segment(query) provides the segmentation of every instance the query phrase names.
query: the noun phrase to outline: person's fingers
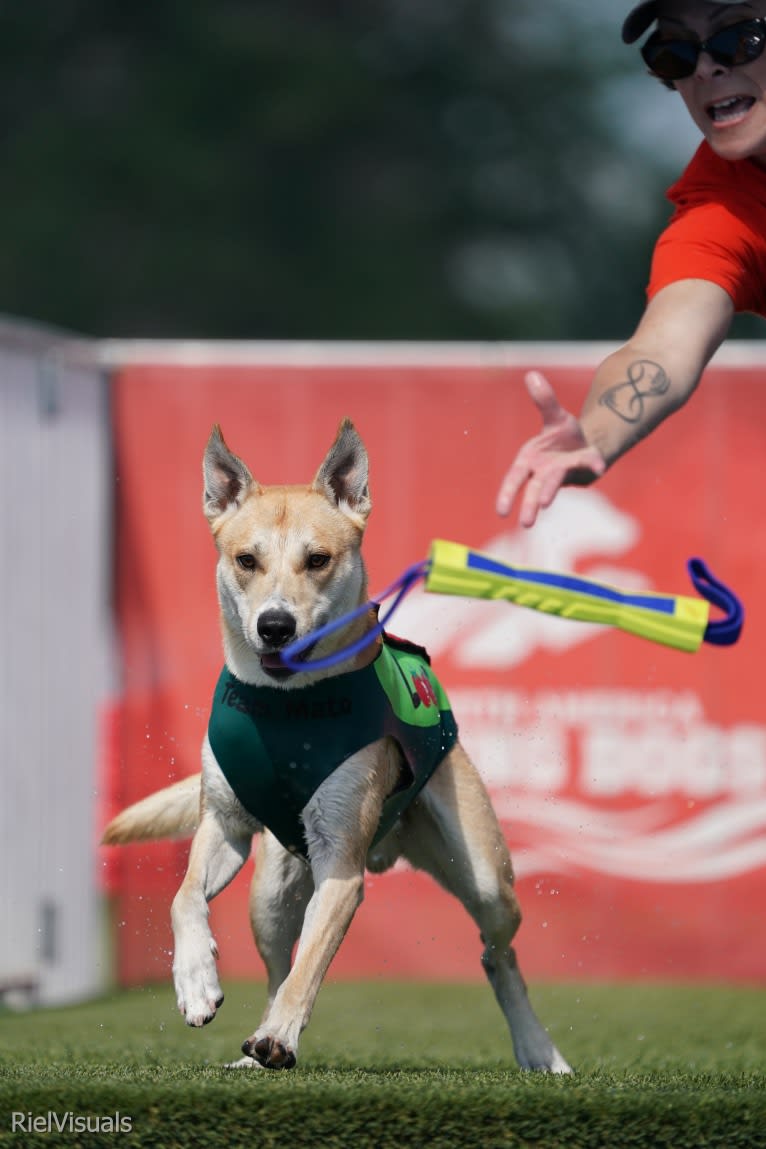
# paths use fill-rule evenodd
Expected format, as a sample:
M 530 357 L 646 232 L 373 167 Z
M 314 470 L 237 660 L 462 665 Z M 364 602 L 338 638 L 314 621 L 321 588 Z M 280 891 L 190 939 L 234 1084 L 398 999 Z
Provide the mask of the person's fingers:
M 593 473 L 597 477 L 603 476 L 607 468 L 606 460 L 597 447 L 590 446 L 583 452 L 581 464 Z
M 550 506 L 564 482 L 590 482 L 590 476 L 599 477 L 606 468 L 606 463 L 598 450 L 585 444 L 581 428 L 575 417 L 561 406 L 549 381 L 540 371 L 532 370 L 524 375 L 525 386 L 543 421 L 543 431 L 524 445 L 501 482 L 496 499 L 496 511 L 501 516 L 507 516 L 517 498 L 521 495 L 519 523 L 527 528 L 535 524 L 540 509 Z M 577 476 L 578 471 L 584 472 L 586 477 Z
M 565 482 L 577 482 L 574 476 L 579 473 L 579 482 L 588 484 L 590 477 L 598 478 L 606 471 L 606 462 L 596 448 L 588 447 L 581 450 L 562 453 L 535 467 L 516 462 L 506 475 L 498 495 L 496 507 L 499 514 L 507 515 L 523 487 L 523 494 L 519 515 L 519 523 L 525 527 L 533 526 L 540 510 L 548 508 L 553 502 Z
M 560 466 L 555 468 L 551 467 L 541 476 L 538 482 L 537 501 L 538 509 L 547 509 L 552 503 L 562 485 L 566 472 L 566 467 Z
M 578 482 L 582 485 L 587 485 L 591 479 L 600 477 L 606 471 L 606 463 L 598 450 L 592 446 L 578 451 L 573 451 L 559 456 L 555 462 L 551 461 L 545 468 L 541 468 L 537 474 L 538 487 L 537 496 L 538 509 L 546 509 L 551 505 L 562 486 L 566 483 Z
M 552 386 L 546 377 L 540 371 L 528 371 L 524 378 L 525 385 L 530 397 L 538 409 L 545 427 L 552 425 L 566 417 L 567 413 L 560 405 Z
M 519 522 L 522 527 L 531 528 L 535 524 L 540 506 L 540 499 L 541 481 L 535 477 L 531 477 L 525 487 L 519 513 Z
M 531 473 L 530 468 L 524 463 L 517 459 L 512 465 L 501 482 L 496 501 L 496 512 L 502 516 L 507 516 L 521 488 L 528 479 Z

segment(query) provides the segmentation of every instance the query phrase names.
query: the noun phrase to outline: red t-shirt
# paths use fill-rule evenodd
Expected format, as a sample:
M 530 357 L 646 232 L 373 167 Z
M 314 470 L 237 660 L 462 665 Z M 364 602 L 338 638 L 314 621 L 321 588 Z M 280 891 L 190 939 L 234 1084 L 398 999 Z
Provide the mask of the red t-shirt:
M 683 279 L 698 278 L 714 282 L 723 288 L 733 300 L 737 312 L 753 312 L 766 317 L 766 170 L 750 160 L 728 161 L 716 155 L 707 143 L 703 142 L 680 178 L 667 192 L 667 197 L 676 207 L 667 229 L 659 237 L 654 252 L 647 294 L 651 298 L 664 286 Z

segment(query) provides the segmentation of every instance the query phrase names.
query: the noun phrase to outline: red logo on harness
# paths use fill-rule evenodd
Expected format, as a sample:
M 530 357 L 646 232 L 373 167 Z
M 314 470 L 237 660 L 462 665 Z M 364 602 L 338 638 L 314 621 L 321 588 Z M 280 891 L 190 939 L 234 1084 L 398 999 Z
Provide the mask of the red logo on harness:
M 426 674 L 423 672 L 418 674 L 412 673 L 411 677 L 419 700 L 427 707 L 437 704 L 437 697 L 432 684 L 430 680 Z

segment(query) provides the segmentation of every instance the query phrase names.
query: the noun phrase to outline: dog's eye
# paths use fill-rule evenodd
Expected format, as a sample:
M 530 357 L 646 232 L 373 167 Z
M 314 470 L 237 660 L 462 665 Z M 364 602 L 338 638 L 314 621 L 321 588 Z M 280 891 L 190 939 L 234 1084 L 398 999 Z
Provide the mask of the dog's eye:
M 311 570 L 319 570 L 327 566 L 330 561 L 330 555 L 322 552 L 316 552 L 309 555 L 307 561 L 307 567 Z
M 236 556 L 236 561 L 240 568 L 250 572 L 256 569 L 256 558 L 251 554 L 246 552 Z

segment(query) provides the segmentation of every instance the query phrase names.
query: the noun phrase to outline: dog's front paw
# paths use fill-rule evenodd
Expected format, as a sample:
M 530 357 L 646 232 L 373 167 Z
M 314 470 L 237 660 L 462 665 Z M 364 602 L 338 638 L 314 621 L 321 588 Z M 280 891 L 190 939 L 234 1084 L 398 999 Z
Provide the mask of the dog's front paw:
M 247 1057 L 254 1058 L 263 1068 L 276 1069 L 292 1069 L 296 1064 L 296 1054 L 288 1046 L 278 1039 L 267 1035 L 261 1036 L 255 1034 L 243 1043 L 242 1050 Z
M 212 1021 L 224 998 L 218 978 L 215 960 L 217 953 L 215 943 L 211 938 L 209 950 L 185 955 L 177 952 L 174 964 L 174 980 L 179 1011 L 183 1014 L 187 1025 L 194 1027 L 200 1027 Z
M 193 1027 L 201 1027 L 212 1021 L 224 1000 L 224 996 L 218 984 L 202 988 L 198 992 L 194 989 L 186 990 L 177 986 L 177 994 L 178 1008 L 183 1015 L 187 1025 Z

